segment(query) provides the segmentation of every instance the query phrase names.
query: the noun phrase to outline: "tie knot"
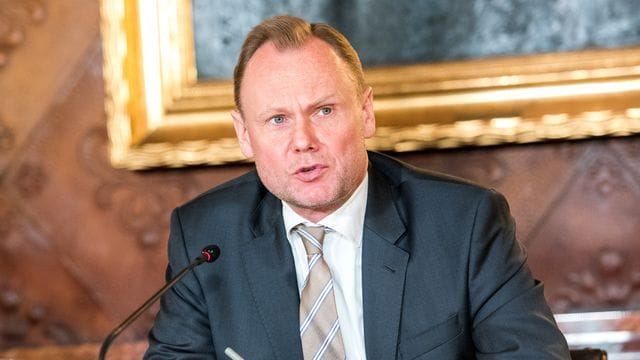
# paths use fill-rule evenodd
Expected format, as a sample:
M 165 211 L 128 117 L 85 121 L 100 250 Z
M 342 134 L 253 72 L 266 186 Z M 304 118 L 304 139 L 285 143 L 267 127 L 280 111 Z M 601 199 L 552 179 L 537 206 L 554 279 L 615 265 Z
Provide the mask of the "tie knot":
M 309 255 L 317 254 L 322 252 L 322 247 L 325 231 L 325 226 L 312 226 L 300 225 L 295 228 L 295 230 L 301 237 L 307 253 Z

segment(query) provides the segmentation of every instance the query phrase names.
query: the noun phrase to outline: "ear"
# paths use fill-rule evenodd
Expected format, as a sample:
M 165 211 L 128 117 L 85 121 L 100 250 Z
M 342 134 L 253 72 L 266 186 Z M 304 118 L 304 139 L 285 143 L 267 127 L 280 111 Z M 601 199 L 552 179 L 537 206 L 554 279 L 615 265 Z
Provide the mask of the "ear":
M 364 134 L 365 138 L 370 138 L 374 136 L 376 127 L 375 120 L 375 116 L 373 106 L 373 91 L 371 87 L 367 87 L 363 95 L 363 102 L 362 109 L 364 130 Z
M 234 109 L 231 113 L 236 134 L 242 153 L 248 158 L 252 158 L 254 154 L 251 143 L 251 139 L 248 130 L 246 126 L 241 112 L 236 109 Z

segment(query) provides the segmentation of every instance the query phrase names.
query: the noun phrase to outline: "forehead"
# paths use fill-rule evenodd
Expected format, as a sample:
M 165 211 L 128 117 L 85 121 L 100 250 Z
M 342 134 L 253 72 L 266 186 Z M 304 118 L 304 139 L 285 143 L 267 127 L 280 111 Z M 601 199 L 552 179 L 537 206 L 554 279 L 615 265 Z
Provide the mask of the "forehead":
M 246 73 L 252 68 L 280 64 L 286 60 L 298 60 L 307 63 L 312 63 L 341 66 L 342 61 L 329 44 L 317 37 L 311 36 L 303 45 L 299 47 L 277 48 L 272 41 L 267 41 L 256 50 L 247 65 Z M 284 66 L 286 68 L 294 64 L 289 63 Z
M 258 48 L 247 64 L 241 84 L 241 97 L 245 98 L 257 91 L 263 91 L 262 87 L 268 86 L 273 90 L 293 87 L 314 86 L 354 87 L 355 81 L 351 75 L 348 65 L 340 58 L 329 44 L 315 37 L 311 37 L 303 46 L 296 48 L 278 49 L 270 40 Z

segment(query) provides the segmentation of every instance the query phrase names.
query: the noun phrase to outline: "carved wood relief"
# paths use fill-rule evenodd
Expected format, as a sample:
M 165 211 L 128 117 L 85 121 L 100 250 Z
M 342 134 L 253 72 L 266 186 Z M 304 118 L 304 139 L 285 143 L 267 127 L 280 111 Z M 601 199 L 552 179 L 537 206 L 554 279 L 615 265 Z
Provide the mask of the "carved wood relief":
M 81 55 L 62 81 L 46 77 L 23 77 L 26 65 L 15 61 L 0 73 L 13 81 L 0 81 L 0 147 L 0 350 L 8 347 L 97 342 L 163 283 L 170 209 L 201 192 L 250 169 L 251 165 L 243 165 L 135 172 L 114 169 L 109 165 L 100 46 L 95 25 L 88 22 L 76 25 L 76 31 L 97 34 L 91 41 L 66 42 L 60 37 L 54 47 L 65 60 L 70 52 Z M 526 145 L 404 153 L 398 157 L 415 165 L 463 177 L 497 189 L 506 195 L 518 225 L 518 236 L 528 249 L 530 263 L 536 275 L 546 283 L 545 293 L 555 311 L 639 305 L 640 299 L 640 241 L 640 137 Z M 58 2 L 0 0 L 1 11 L 39 3 L 46 14 L 57 14 Z M 122 339 L 143 339 L 154 316 L 151 312 L 123 334 Z M 41 97 L 42 91 L 12 94 L 14 89 L 45 89 L 56 97 Z M 98 3 L 91 3 L 89 18 L 97 17 Z M 20 26 L 31 26 L 31 20 L 21 20 Z M 8 55 L 8 48 L 0 44 L 0 51 Z M 0 27 L 9 23 L 0 19 Z M 27 49 L 31 42 L 21 43 Z M 32 111 L 34 105 L 43 111 Z
M 575 309 L 595 309 L 604 307 L 617 308 L 624 308 L 631 304 L 640 304 L 640 263 L 634 261 L 633 256 L 616 249 L 608 248 L 603 248 L 597 254 L 592 254 L 590 263 L 584 269 L 573 269 L 569 272 L 560 276 L 562 284 L 549 299 L 552 306 L 557 309 L 564 311 Z
M 0 120 L 0 151 L 6 151 L 13 146 L 13 135 L 11 129 L 9 128 L 4 124 L 3 123 L 1 118 Z
M 631 255 L 639 253 L 640 247 L 636 240 L 640 227 L 638 215 L 640 200 L 640 177 L 635 169 L 637 160 L 618 150 L 622 148 L 634 147 L 639 139 L 629 139 L 618 143 L 610 142 L 586 143 L 572 170 L 562 176 L 568 180 L 553 200 L 550 207 L 540 210 L 543 216 L 537 226 L 526 240 L 534 270 L 547 284 L 546 295 L 555 311 L 581 310 L 606 307 L 630 307 L 638 304 L 639 300 L 632 284 L 636 269 L 640 264 L 638 257 Z M 621 282 L 632 287 L 622 292 L 610 291 Z M 585 287 L 589 282 L 593 278 L 593 293 L 587 293 Z
M 45 20 L 46 14 L 46 10 L 43 2 L 39 0 L 24 0 L 20 1 L 4 0 L 0 0 L 0 70 L 9 63 L 10 52 L 18 46 L 24 43 L 28 31 L 28 27 L 37 25 Z
M 85 133 L 77 147 L 77 155 L 81 170 L 90 176 L 100 180 L 96 186 L 93 200 L 97 210 L 113 217 L 120 229 L 128 234 L 133 235 L 142 250 L 146 247 L 162 245 L 167 238 L 169 224 L 167 215 L 175 205 L 186 200 L 198 192 L 198 187 L 189 178 L 182 176 L 143 176 L 130 172 L 115 172 L 106 159 L 107 149 L 107 137 L 104 126 L 96 126 Z

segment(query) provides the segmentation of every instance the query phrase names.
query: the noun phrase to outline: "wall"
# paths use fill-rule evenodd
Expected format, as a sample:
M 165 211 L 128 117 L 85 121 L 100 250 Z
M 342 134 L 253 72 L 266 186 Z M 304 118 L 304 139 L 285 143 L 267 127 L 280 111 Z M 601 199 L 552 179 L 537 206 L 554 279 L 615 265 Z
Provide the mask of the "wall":
M 0 347 L 97 342 L 163 283 L 169 211 L 174 207 L 208 188 L 249 170 L 247 165 L 132 172 L 110 168 L 103 101 L 98 1 L 0 0 Z M 400 158 L 416 165 L 464 177 L 501 190 L 510 201 L 518 226 L 518 237 L 527 246 L 533 271 L 547 283 L 546 295 L 555 311 L 624 306 L 640 303 L 640 268 L 638 235 L 640 228 L 640 142 L 637 137 L 401 154 Z M 125 339 L 142 338 L 154 317 L 151 312 L 121 336 Z

